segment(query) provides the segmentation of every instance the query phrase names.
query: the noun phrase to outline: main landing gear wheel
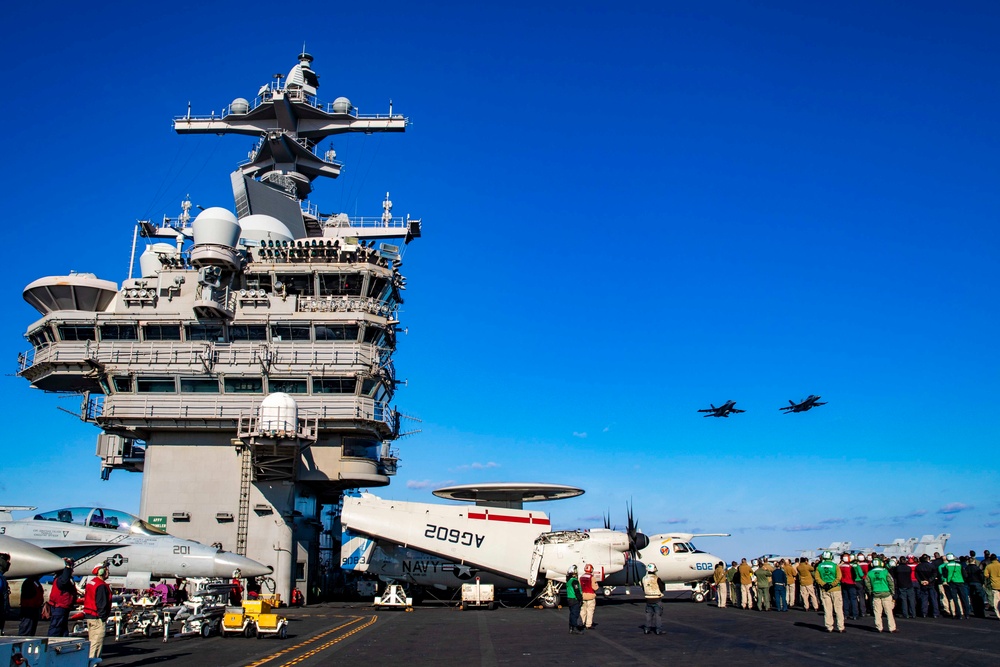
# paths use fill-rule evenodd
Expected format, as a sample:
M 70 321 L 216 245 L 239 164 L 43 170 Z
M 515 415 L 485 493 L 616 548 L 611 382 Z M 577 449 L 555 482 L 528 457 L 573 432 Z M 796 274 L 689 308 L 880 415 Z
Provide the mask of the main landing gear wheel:
M 539 600 L 542 606 L 547 609 L 553 609 L 558 607 L 559 599 L 558 593 L 554 595 L 544 595 L 540 596 Z
M 611 587 L 604 587 L 603 590 L 603 595 L 606 597 L 611 597 L 613 590 Z

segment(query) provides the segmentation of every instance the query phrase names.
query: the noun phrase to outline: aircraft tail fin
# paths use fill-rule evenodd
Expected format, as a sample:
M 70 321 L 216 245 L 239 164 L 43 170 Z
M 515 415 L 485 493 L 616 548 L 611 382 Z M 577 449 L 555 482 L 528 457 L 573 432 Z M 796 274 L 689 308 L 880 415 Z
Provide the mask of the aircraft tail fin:
M 341 551 L 341 568 L 346 571 L 361 572 L 367 572 L 371 562 L 371 558 L 375 545 L 375 541 L 368 537 L 354 533 L 345 528 L 342 532 Z

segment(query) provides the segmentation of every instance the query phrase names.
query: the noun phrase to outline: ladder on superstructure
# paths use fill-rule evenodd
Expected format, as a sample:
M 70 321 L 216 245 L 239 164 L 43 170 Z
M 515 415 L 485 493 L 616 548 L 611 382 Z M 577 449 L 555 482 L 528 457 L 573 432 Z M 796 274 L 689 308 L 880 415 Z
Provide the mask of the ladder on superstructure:
M 248 521 L 251 478 L 252 480 L 252 456 L 250 447 L 244 446 L 242 450 L 239 509 L 237 529 L 237 539 L 236 554 L 246 557 L 247 545 Z

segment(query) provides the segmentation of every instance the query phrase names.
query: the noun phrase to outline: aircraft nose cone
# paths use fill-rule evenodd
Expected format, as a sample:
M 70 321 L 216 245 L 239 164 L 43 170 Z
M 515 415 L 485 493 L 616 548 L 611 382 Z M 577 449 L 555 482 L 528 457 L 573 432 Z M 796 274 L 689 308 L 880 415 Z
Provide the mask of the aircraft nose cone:
M 273 572 L 272 566 L 266 566 L 256 561 L 240 555 L 230 552 L 220 552 L 214 558 L 214 576 L 228 578 L 232 576 L 234 570 L 239 569 L 243 577 L 252 577 L 268 575 Z
M 46 550 L 18 539 L 0 535 L 0 552 L 9 553 L 11 557 L 11 566 L 5 576 L 10 579 L 38 575 L 50 574 L 62 570 L 64 566 L 63 559 Z

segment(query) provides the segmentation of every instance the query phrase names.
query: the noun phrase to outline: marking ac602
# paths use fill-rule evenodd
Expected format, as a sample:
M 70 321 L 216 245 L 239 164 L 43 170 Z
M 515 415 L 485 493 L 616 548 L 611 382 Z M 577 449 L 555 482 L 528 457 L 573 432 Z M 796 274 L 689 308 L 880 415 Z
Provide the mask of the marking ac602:
M 712 563 L 704 562 L 696 563 L 696 570 L 703 571 L 710 571 L 714 570 L 714 566 Z
M 427 523 L 424 537 L 466 546 L 475 546 L 479 549 L 485 540 L 485 536 L 467 531 L 463 532 L 456 529 L 450 529 L 445 526 L 440 526 Z

